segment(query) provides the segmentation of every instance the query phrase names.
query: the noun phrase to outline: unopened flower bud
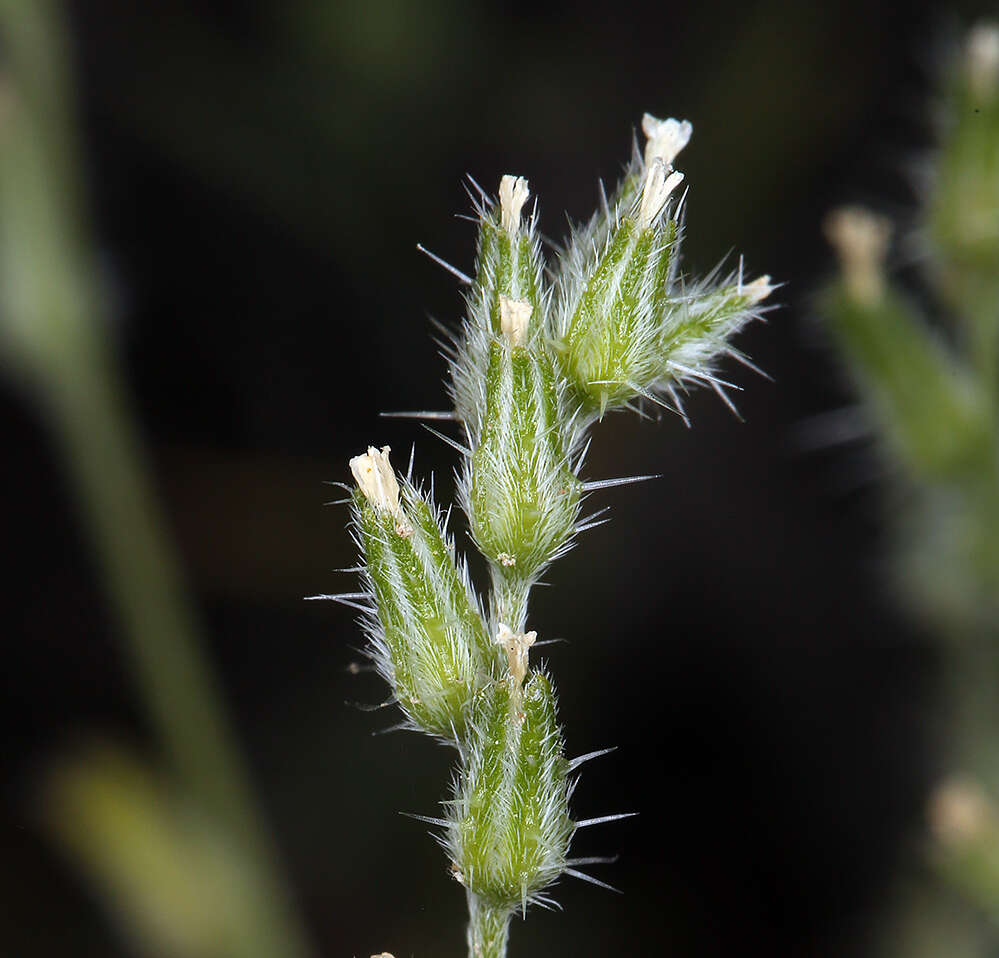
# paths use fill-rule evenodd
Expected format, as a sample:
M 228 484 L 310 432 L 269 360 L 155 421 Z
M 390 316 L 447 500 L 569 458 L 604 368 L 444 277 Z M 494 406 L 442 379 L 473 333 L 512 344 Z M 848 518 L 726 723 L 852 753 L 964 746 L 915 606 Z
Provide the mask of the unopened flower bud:
M 714 361 L 718 353 L 726 349 L 725 343 L 751 319 L 760 313 L 758 306 L 774 292 L 775 286 L 766 274 L 746 284 L 738 274 L 717 287 L 700 290 L 695 287 L 687 296 L 676 299 L 664 315 L 661 331 L 661 366 L 675 378 L 692 382 L 714 382 L 721 397 L 730 407 L 735 408 L 714 378 Z
M 552 686 L 546 675 L 534 671 L 522 687 L 512 677 L 493 684 L 481 692 L 473 705 L 473 744 L 460 775 L 450 814 L 447 843 L 455 872 L 461 875 L 468 890 L 498 910 L 522 908 L 563 872 L 574 827 L 569 814 L 569 774 Z
M 371 655 L 380 674 L 389 682 L 403 711 L 415 726 L 450 740 L 462 734 L 467 706 L 475 692 L 491 679 L 502 675 L 500 660 L 484 626 L 464 567 L 455 562 L 453 544 L 447 539 L 432 505 L 406 481 L 400 491 L 384 451 L 369 450 L 368 455 L 356 457 L 350 464 L 360 487 L 353 500 L 354 521 L 364 556 L 364 578 L 374 611 L 368 623 Z
M 650 394 L 657 383 L 670 377 L 663 365 L 658 336 L 677 262 L 677 223 L 661 215 L 683 177 L 671 166 L 692 135 L 691 123 L 670 118 L 662 121 L 647 113 L 642 117 L 642 128 L 647 138 L 643 154 L 637 149 L 616 190 L 584 227 L 575 229 L 567 244 L 558 281 L 557 311 L 553 324 L 564 372 L 583 408 L 582 422 Z
M 560 337 L 557 347 L 561 367 L 588 415 L 602 415 L 608 409 L 627 404 L 663 376 L 660 336 L 663 314 L 668 302 L 678 226 L 673 218 L 663 221 L 659 214 L 682 175 L 676 173 L 668 174 L 658 158 L 649 168 L 642 197 L 635 214 L 624 216 L 613 230 L 601 255 L 586 267 L 586 274 L 579 284 L 565 290 L 558 307 L 555 327 Z
M 495 340 L 490 346 L 486 385 L 486 405 L 480 434 L 466 470 L 463 486 L 466 510 L 477 546 L 493 562 L 498 573 L 509 579 L 531 580 L 571 537 L 578 514 L 580 497 L 579 483 L 568 462 L 567 416 L 556 383 L 553 361 L 545 349 L 530 350 Z

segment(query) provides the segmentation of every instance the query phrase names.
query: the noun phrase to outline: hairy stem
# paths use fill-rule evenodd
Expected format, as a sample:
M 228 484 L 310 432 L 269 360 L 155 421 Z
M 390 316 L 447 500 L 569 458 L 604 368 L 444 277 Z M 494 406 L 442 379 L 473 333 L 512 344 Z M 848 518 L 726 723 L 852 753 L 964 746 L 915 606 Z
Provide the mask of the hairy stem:
M 520 579 L 509 579 L 494 569 L 492 579 L 493 586 L 491 608 L 494 627 L 500 623 L 507 625 L 515 632 L 522 631 L 526 622 L 528 603 L 531 586 L 528 581 Z
M 469 890 L 467 895 L 469 914 L 469 922 L 467 935 L 468 951 L 468 958 L 506 958 L 507 952 L 509 925 L 511 914 L 508 909 L 498 909 L 489 905 Z

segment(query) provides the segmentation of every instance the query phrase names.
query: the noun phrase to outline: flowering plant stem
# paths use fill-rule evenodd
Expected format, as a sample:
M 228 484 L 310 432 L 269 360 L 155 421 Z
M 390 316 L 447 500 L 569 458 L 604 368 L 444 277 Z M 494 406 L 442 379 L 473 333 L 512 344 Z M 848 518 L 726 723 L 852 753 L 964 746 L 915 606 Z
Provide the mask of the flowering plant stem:
M 451 402 L 465 441 L 446 440 L 463 454 L 458 493 L 476 547 L 489 564 L 492 592 L 483 606 L 435 505 L 408 472 L 398 478 L 389 460 L 389 449 L 372 447 L 349 461 L 357 488 L 349 487 L 353 529 L 361 554 L 362 591 L 324 597 L 361 607 L 369 654 L 403 714 L 403 726 L 435 737 L 457 748 L 458 767 L 443 817 L 414 816 L 439 827 L 453 877 L 465 888 L 469 909 L 468 958 L 504 958 L 513 915 L 526 916 L 528 905 L 554 906 L 547 889 L 564 874 L 608 887 L 575 867 L 611 860 L 568 856 L 577 829 L 625 817 L 622 813 L 579 822 L 568 810 L 578 765 L 603 751 L 570 761 L 565 754 L 552 677 L 528 660 L 538 634 L 527 630 L 530 591 L 544 572 L 595 519 L 580 516 L 585 497 L 598 489 L 650 477 L 585 482 L 581 477 L 589 429 L 611 411 L 651 403 L 684 414 L 682 402 L 691 385 L 708 384 L 729 403 L 715 365 L 724 354 L 743 361 L 728 339 L 753 317 L 773 288 L 766 276 L 746 283 L 741 271 L 696 282 L 679 275 L 683 199 L 676 192 L 684 177 L 671 165 L 692 134 L 690 123 L 644 116 L 645 150 L 635 153 L 617 189 L 587 224 L 574 229 L 557 264 L 549 268 L 542 256 L 526 179 L 503 175 L 496 200 L 472 183 L 478 227 L 477 257 L 472 277 L 444 263 L 466 285 L 466 317 L 448 347 Z
M 502 958 L 506 957 L 511 914 L 507 911 L 495 908 L 480 900 L 474 892 L 467 891 L 469 919 L 468 930 L 468 952 L 470 956 L 481 956 L 481 958 Z

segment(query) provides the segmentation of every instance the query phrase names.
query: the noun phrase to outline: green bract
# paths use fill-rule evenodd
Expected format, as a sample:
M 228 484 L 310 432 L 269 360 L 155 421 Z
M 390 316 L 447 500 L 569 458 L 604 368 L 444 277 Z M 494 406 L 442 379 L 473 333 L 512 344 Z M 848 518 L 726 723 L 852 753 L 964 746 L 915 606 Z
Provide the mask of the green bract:
M 673 120 L 661 122 L 647 116 L 642 126 L 650 136 L 643 159 L 637 151 L 615 194 L 587 224 L 573 231 L 555 275 L 555 308 L 547 323 L 569 395 L 579 408 L 577 425 L 581 430 L 609 411 L 645 399 L 683 412 L 681 393 L 690 383 L 710 383 L 718 392 L 723 384 L 714 373 L 718 357 L 726 354 L 741 358 L 726 342 L 749 320 L 761 314 L 759 304 L 772 290 L 768 276 L 743 284 L 741 270 L 721 285 L 714 279 L 687 284 L 679 277 L 679 203 L 671 208 L 671 195 L 683 178 L 670 164 L 690 136 L 690 127 Z
M 528 677 L 522 688 L 513 675 L 482 690 L 473 706 L 473 743 L 458 780 L 446 839 L 456 876 L 474 895 L 497 910 L 525 909 L 528 901 L 563 872 L 574 827 L 568 808 L 570 766 L 564 756 L 553 688 L 547 676 L 536 671 Z
M 493 562 L 501 575 L 511 579 L 529 579 L 553 559 L 572 534 L 579 510 L 580 484 L 569 465 L 564 414 L 551 357 L 543 350 L 515 346 L 498 337 L 490 346 L 486 386 L 487 402 L 483 428 L 470 462 L 467 509 L 477 547 Z
M 609 408 L 621 407 L 654 386 L 663 374 L 663 352 L 660 346 L 662 316 L 667 305 L 677 229 L 674 219 L 662 227 L 644 227 L 631 217 L 624 219 L 611 238 L 604 253 L 595 262 L 586 285 L 578 289 L 575 301 L 564 303 L 564 332 L 558 346 L 559 363 L 586 411 L 602 414 Z
M 464 734 L 466 708 L 474 693 L 492 678 L 502 675 L 500 654 L 487 635 L 464 569 L 456 564 L 451 543 L 446 539 L 431 504 L 406 482 L 402 492 L 403 503 L 398 514 L 371 504 L 359 491 L 353 495 L 355 523 L 364 554 L 366 573 L 375 610 L 368 620 L 374 661 L 411 723 L 425 731 L 452 740 Z

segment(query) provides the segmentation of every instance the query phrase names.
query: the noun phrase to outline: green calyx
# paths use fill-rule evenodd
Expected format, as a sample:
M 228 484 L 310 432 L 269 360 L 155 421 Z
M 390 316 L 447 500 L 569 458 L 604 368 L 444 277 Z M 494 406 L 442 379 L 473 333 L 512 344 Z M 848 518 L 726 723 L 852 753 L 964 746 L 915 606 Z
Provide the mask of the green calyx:
M 479 899 L 498 911 L 525 908 L 528 900 L 563 872 L 574 827 L 568 808 L 569 774 L 551 681 L 543 673 L 532 672 L 522 686 L 512 675 L 487 687 L 477 697 L 473 705 L 474 743 L 458 781 L 447 840 L 457 878 Z
M 546 350 L 512 345 L 499 337 L 490 344 L 486 388 L 487 404 L 481 436 L 470 462 L 469 511 L 474 541 L 502 575 L 522 579 L 535 575 L 571 537 L 579 511 L 580 485 L 568 462 L 568 437 L 553 362 Z
M 501 334 L 501 316 L 500 297 L 529 302 L 535 311 L 541 310 L 541 290 L 539 286 L 540 265 L 538 249 L 528 229 L 522 226 L 513 234 L 498 223 L 498 216 L 490 216 L 481 222 L 475 283 L 484 302 L 489 331 L 496 335 Z
M 677 228 L 672 219 L 663 227 L 642 227 L 633 218 L 624 218 L 588 278 L 557 347 L 559 363 L 586 412 L 603 414 L 606 410 L 623 406 L 663 376 L 660 336 L 661 319 L 667 306 L 670 273 Z
M 355 509 L 380 631 L 374 641 L 374 657 L 379 670 L 388 679 L 404 712 L 414 724 L 430 733 L 451 740 L 463 734 L 468 704 L 476 691 L 497 674 L 502 664 L 494 644 L 490 641 L 474 601 L 429 503 L 413 491 L 407 491 L 404 515 L 373 507 L 359 492 L 355 494 Z

